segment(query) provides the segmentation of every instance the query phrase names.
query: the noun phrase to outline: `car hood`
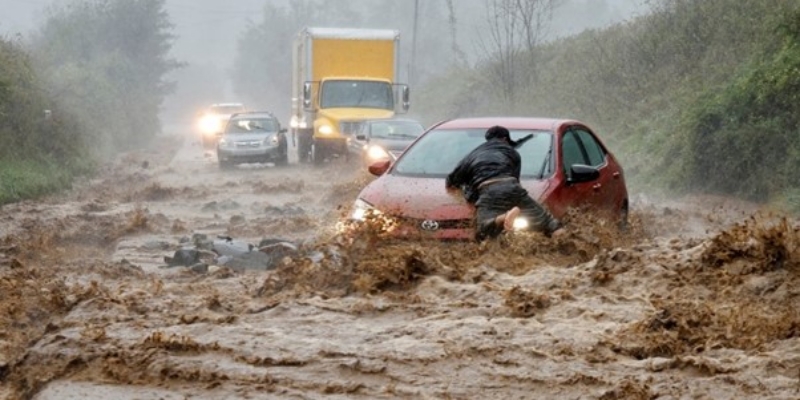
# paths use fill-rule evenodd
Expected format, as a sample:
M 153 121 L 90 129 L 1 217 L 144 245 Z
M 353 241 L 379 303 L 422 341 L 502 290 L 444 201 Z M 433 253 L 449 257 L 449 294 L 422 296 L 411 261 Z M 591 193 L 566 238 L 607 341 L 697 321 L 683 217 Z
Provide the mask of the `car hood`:
M 234 141 L 263 141 L 277 132 L 261 132 L 259 133 L 247 133 L 227 134 L 223 135 L 223 139 Z
M 361 191 L 360 198 L 369 203 L 382 212 L 392 215 L 418 219 L 449 220 L 471 219 L 475 209 L 465 201 L 459 192 L 449 193 L 445 190 L 445 178 L 428 178 L 397 176 L 389 174 L 382 176 L 371 183 Z M 548 182 L 540 180 L 524 180 L 522 184 L 534 199 L 539 199 L 548 186 Z
M 394 110 L 362 108 L 335 108 L 333 109 L 326 109 L 318 111 L 320 115 L 334 121 L 362 120 L 371 119 L 381 119 L 393 117 Z
M 375 145 L 385 149 L 389 151 L 402 151 L 406 149 L 415 139 L 402 139 L 398 140 L 394 139 L 372 138 L 369 142 L 370 145 Z

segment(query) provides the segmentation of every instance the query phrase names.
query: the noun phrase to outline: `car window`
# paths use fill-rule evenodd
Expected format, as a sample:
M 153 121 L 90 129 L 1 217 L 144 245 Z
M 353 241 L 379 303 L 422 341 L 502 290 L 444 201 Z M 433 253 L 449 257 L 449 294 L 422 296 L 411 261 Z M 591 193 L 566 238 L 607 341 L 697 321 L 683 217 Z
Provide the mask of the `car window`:
M 239 118 L 229 121 L 227 133 L 249 133 L 270 132 L 274 132 L 278 130 L 278 124 L 276 120 L 271 118 L 261 118 L 243 119 L 245 118 L 237 119 Z
M 393 172 L 402 175 L 443 177 L 449 174 L 463 157 L 485 141 L 485 129 L 440 129 L 427 132 L 415 144 L 411 146 L 397 162 Z M 517 148 L 522 160 L 521 177 L 539 177 L 543 167 L 547 162 L 549 151 L 552 145 L 552 134 L 547 131 L 514 130 L 510 132 L 513 140 L 517 140 L 533 132 L 533 137 Z
M 424 127 L 418 123 L 412 122 L 381 121 L 371 123 L 371 130 L 370 137 L 378 139 L 391 139 L 402 140 L 415 139 L 423 133 Z
M 565 173 L 570 176 L 571 166 L 575 164 L 587 164 L 583 151 L 581 148 L 574 131 L 570 130 L 563 135 L 561 144 L 562 158 L 562 162 Z
M 592 134 L 582 129 L 576 129 L 575 131 L 583 146 L 589 159 L 589 165 L 591 166 L 598 167 L 605 163 L 605 153 L 604 151 Z

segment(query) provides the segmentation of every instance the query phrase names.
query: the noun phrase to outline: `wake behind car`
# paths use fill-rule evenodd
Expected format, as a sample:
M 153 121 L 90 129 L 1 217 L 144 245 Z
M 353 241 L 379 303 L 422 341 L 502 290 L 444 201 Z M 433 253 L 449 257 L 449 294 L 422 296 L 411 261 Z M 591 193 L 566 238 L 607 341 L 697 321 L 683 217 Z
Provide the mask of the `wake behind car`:
M 261 163 L 272 162 L 278 165 L 284 165 L 288 163 L 286 129 L 281 128 L 279 121 L 272 114 L 265 112 L 248 112 L 231 116 L 217 144 L 217 156 L 220 169 L 226 169 L 239 163 L 256 162 Z
M 413 143 L 395 162 L 379 161 L 369 167 L 370 173 L 380 176 L 361 191 L 354 205 L 351 220 L 363 220 L 369 215 L 380 215 L 382 223 L 398 236 L 418 234 L 441 239 L 472 239 L 474 235 L 474 208 L 458 196 L 449 195 L 445 188 L 445 178 L 465 155 L 485 141 L 484 134 L 489 127 L 500 125 L 509 129 L 514 141 L 533 135 L 517 148 L 522 160 L 520 182 L 532 197 L 547 207 L 556 218 L 563 218 L 569 209 L 586 207 L 605 217 L 624 223 L 628 214 L 628 196 L 622 168 L 609 150 L 586 124 L 573 120 L 489 117 L 450 120 L 434 126 Z M 513 224 L 523 230 L 527 225 L 523 219 Z
M 425 131 L 424 127 L 420 122 L 410 119 L 377 119 L 366 121 L 360 125 L 349 145 L 351 152 L 357 154 L 363 161 L 367 165 L 384 160 L 396 160 L 403 151 Z
M 208 149 L 212 149 L 218 140 L 230 117 L 234 114 L 246 112 L 247 110 L 243 104 L 239 103 L 218 103 L 210 105 L 207 109 L 200 113 L 197 122 L 197 128 L 201 136 L 201 141 L 204 148 Z

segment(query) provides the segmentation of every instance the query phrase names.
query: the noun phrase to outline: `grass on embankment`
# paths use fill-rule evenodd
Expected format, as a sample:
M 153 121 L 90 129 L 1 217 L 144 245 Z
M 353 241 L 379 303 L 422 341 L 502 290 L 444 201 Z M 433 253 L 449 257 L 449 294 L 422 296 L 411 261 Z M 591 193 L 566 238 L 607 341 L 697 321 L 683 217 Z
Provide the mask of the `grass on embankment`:
M 6 160 L 0 159 L 0 205 L 19 201 L 25 199 L 35 198 L 61 190 L 69 188 L 76 177 L 87 172 L 90 168 L 86 165 L 65 165 L 50 161 L 32 159 L 26 160 Z

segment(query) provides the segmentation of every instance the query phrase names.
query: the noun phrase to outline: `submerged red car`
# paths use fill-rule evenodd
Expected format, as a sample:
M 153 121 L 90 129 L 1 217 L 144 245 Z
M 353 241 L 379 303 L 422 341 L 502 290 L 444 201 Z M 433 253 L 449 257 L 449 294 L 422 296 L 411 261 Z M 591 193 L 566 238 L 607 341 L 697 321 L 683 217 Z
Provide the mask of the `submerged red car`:
M 562 218 L 569 209 L 575 207 L 586 207 L 602 216 L 609 216 L 624 224 L 627 219 L 629 203 L 623 170 L 613 155 L 592 130 L 586 124 L 573 120 L 508 117 L 488 117 L 449 120 L 435 125 L 423 134 L 393 163 L 385 161 L 372 164 L 368 170 L 379 177 L 361 190 L 350 219 L 362 220 L 368 215 L 377 214 L 392 222 L 393 229 L 400 234 L 417 233 L 441 239 L 472 239 L 474 235 L 474 208 L 460 197 L 448 193 L 445 188 L 445 178 L 465 155 L 484 141 L 485 130 L 498 124 L 509 129 L 513 140 L 534 135 L 517 148 L 522 160 L 520 180 L 531 196 L 543 204 L 558 218 Z M 524 227 L 525 220 L 514 225 Z

